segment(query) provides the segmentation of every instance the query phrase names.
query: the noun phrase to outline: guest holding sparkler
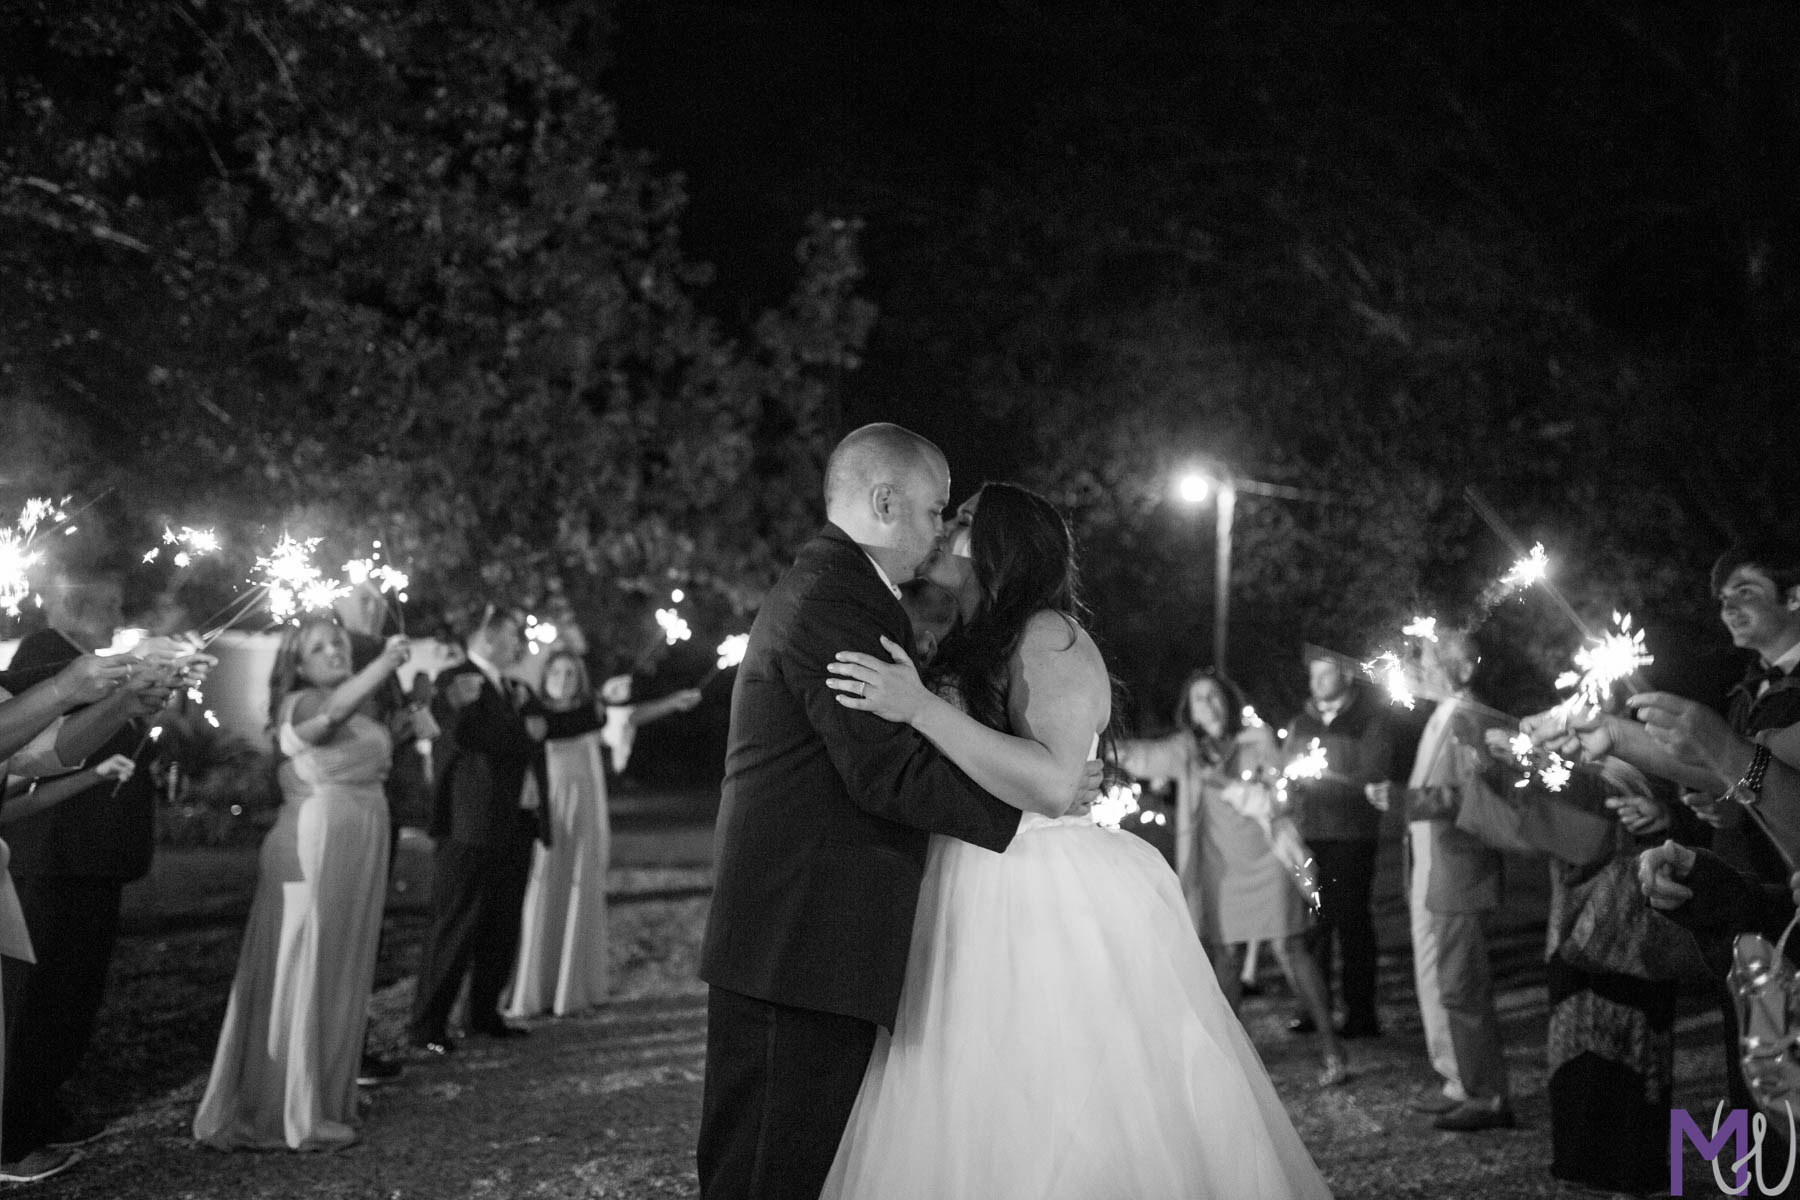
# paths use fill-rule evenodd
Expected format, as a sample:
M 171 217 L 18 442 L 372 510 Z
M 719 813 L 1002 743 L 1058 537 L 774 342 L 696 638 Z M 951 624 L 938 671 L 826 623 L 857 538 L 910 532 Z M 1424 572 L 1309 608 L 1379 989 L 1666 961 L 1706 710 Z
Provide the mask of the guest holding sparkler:
M 549 844 L 553 837 L 544 803 L 543 743 L 549 729 L 545 716 L 529 712 L 530 688 L 508 672 L 525 654 L 524 617 L 516 608 L 489 606 L 467 643 L 467 659 L 437 676 L 438 717 L 446 752 L 436 776 L 432 832 L 435 842 L 432 893 L 432 926 L 421 965 L 409 1029 L 410 1044 L 422 1054 L 442 1057 L 454 1052 L 447 1026 L 466 977 L 468 1031 L 493 1039 L 524 1038 L 529 1032 L 503 1021 L 498 1000 L 514 970 L 524 898 L 530 876 L 534 840 Z
M 1501 853 L 1462 828 L 1456 818 L 1473 759 L 1482 757 L 1486 729 L 1495 727 L 1497 714 L 1480 704 L 1471 686 L 1480 659 L 1473 637 L 1464 631 L 1444 630 L 1424 642 L 1422 666 L 1430 692 L 1443 696 L 1426 723 L 1405 792 L 1409 860 L 1408 891 L 1415 982 L 1430 1064 L 1442 1079 L 1438 1090 L 1414 1105 L 1434 1116 L 1435 1127 L 1460 1133 L 1515 1125 L 1483 923 L 1487 915 L 1499 907 L 1503 883 Z M 1378 784 L 1374 794 L 1385 805 L 1390 785 Z
M 1740 1070 L 1736 997 L 1723 977 L 1735 933 L 1754 931 L 1775 942 L 1794 912 L 1789 881 L 1795 867 L 1786 860 L 1800 845 L 1785 849 L 1769 831 L 1783 814 L 1762 802 L 1773 755 L 1767 742 L 1800 720 L 1800 544 L 1767 534 L 1732 546 L 1714 563 L 1710 583 L 1721 605 L 1720 616 L 1735 645 L 1756 655 L 1745 678 L 1731 693 L 1725 724 L 1733 738 L 1719 738 L 1718 722 L 1703 721 L 1696 703 L 1663 693 L 1636 694 L 1629 701 L 1645 719 L 1643 726 L 1598 712 L 1555 710 L 1526 724 L 1540 743 L 1554 747 L 1576 747 L 1590 757 L 1613 752 L 1644 770 L 1697 790 L 1682 797 L 1717 825 L 1710 852 L 1671 841 L 1643 853 L 1639 861 L 1640 882 L 1648 902 L 1694 931 L 1719 983 L 1729 1105 L 1751 1109 L 1752 1096 Z M 1741 774 L 1734 774 L 1739 748 L 1748 752 Z
M 1309 645 L 1305 653 L 1311 699 L 1291 722 L 1284 750 L 1295 755 L 1318 739 L 1329 767 L 1320 780 L 1296 780 L 1290 787 L 1297 804 L 1299 833 L 1315 857 L 1320 903 L 1316 922 L 1307 936 L 1308 948 L 1318 962 L 1329 999 L 1332 993 L 1334 942 L 1341 961 L 1341 992 L 1345 1014 L 1339 1035 L 1348 1038 L 1379 1036 L 1381 1030 L 1376 1004 L 1377 947 L 1371 906 L 1381 815 L 1375 784 L 1391 780 L 1394 739 L 1386 716 L 1338 656 Z M 1303 1013 L 1288 1024 L 1295 1033 L 1311 1033 L 1317 1026 L 1315 1017 Z
M 1273 787 L 1268 777 L 1280 773 L 1281 753 L 1273 734 L 1263 724 L 1246 725 L 1244 695 L 1228 677 L 1208 667 L 1187 676 L 1175 714 L 1176 732 L 1160 739 L 1122 739 L 1117 746 L 1117 762 L 1124 771 L 1143 779 L 1172 778 L 1178 782 L 1175 833 L 1176 870 L 1192 921 L 1207 951 L 1222 992 L 1235 1011 L 1241 996 L 1240 952 L 1245 941 L 1266 940 L 1322 1038 L 1324 1067 L 1320 1082 L 1335 1085 L 1347 1077 L 1343 1052 L 1333 1029 L 1323 978 L 1305 943 L 1308 915 L 1305 900 L 1288 868 L 1274 852 L 1267 824 Z M 1266 816 L 1258 821 L 1257 805 Z
M 389 820 L 388 869 L 391 875 L 403 825 L 429 817 L 428 785 L 425 778 L 424 757 L 439 730 L 428 710 L 428 698 L 422 703 L 402 688 L 397 674 L 389 674 L 370 697 L 370 715 L 387 726 L 396 747 L 383 787 Z M 377 576 L 365 575 L 332 604 L 349 638 L 353 670 L 360 671 L 382 657 L 387 645 L 381 634 L 389 609 Z M 365 1046 L 356 1082 L 364 1086 L 375 1086 L 398 1078 L 404 1070 L 400 1062 Z M 425 697 L 429 697 L 430 679 L 422 674 L 414 678 Z
M 243 1148 L 313 1150 L 343 1146 L 357 1139 L 357 1083 L 388 874 L 388 816 L 382 783 L 392 758 L 392 736 L 366 709 L 371 698 L 409 656 L 405 637 L 392 637 L 377 660 L 353 675 L 348 635 L 330 615 L 312 615 L 285 629 L 270 678 L 270 719 L 283 758 L 279 771 L 284 806 L 261 848 L 259 877 L 230 999 L 207 1087 L 193 1122 L 195 1139 L 222 1149 Z
M 91 1039 L 117 937 L 123 885 L 147 873 L 153 852 L 155 795 L 149 771 L 138 770 L 126 779 L 98 781 L 54 808 L 25 817 L 10 828 L 11 868 L 36 957 L 20 996 L 5 1091 L 2 1159 L 12 1163 L 37 1150 L 78 1146 L 104 1133 L 102 1122 L 69 1109 L 58 1094 L 79 1064 Z M 177 659 L 181 646 L 164 641 L 138 659 L 128 681 L 106 698 L 68 715 L 56 740 L 62 762 L 101 761 L 120 754 L 135 761 L 144 740 L 144 720 L 163 706 L 174 687 L 197 683 L 213 660 L 200 654 Z M 62 670 L 111 645 L 122 620 L 122 579 L 104 567 L 66 566 L 48 593 L 48 627 L 24 639 L 12 660 L 11 676 L 23 680 Z
M 605 898 L 606 874 L 610 859 L 610 831 L 601 741 L 606 706 L 595 697 L 585 663 L 572 649 L 554 650 L 544 665 L 542 699 L 529 702 L 523 712 L 544 718 L 548 817 L 552 829 L 549 845 L 536 845 L 522 911 L 518 960 L 502 1011 L 514 1017 L 573 1014 L 604 1001 L 608 991 L 608 947 Z M 631 708 L 629 720 L 637 726 L 695 707 L 702 696 L 691 687 Z
M 65 728 L 64 714 L 77 705 L 90 711 L 127 684 L 138 660 L 84 655 L 39 683 L 28 685 L 10 672 L 0 673 L 6 685 L 23 689 L 15 696 L 0 686 L 0 824 L 11 824 L 91 788 L 102 781 L 127 777 L 134 767 L 130 759 L 116 754 L 85 770 L 67 771 L 57 743 Z M 15 885 L 7 871 L 8 847 L 0 840 L 0 982 L 7 1001 L 0 1009 L 14 1009 L 35 956 Z M 64 1171 L 79 1158 L 79 1150 L 42 1147 L 0 1163 L 0 1182 L 32 1182 Z M 6 1057 L 4 1040 L 0 1038 L 0 1082 L 4 1079 Z
M 1598 1190 L 1650 1193 L 1666 1184 L 1666 1151 L 1674 1066 L 1673 1028 L 1681 983 L 1709 976 L 1690 933 L 1645 906 L 1636 881 L 1636 858 L 1645 845 L 1668 832 L 1689 840 L 1700 831 L 1700 821 L 1682 810 L 1672 785 L 1659 785 L 1622 759 L 1605 756 L 1575 765 L 1555 790 L 1528 767 L 1504 792 L 1504 807 L 1519 815 L 1519 835 L 1549 862 L 1551 886 L 1546 949 L 1549 1019 L 1547 1044 L 1552 1155 L 1550 1171 L 1555 1178 Z M 1487 735 L 1490 748 L 1503 763 L 1511 758 L 1513 738 L 1495 730 Z

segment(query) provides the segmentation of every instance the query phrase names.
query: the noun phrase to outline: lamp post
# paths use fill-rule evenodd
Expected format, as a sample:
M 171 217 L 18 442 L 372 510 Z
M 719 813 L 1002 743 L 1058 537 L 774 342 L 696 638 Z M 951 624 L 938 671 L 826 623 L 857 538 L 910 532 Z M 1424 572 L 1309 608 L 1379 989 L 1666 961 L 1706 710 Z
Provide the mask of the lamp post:
M 1298 488 L 1242 478 L 1227 469 L 1211 468 L 1193 468 L 1182 473 L 1177 480 L 1176 493 L 1182 501 L 1191 505 L 1202 504 L 1213 497 L 1215 505 L 1215 542 L 1213 664 L 1217 670 L 1225 671 L 1229 637 L 1229 609 L 1232 538 L 1237 495 L 1240 490 L 1253 494 L 1287 499 L 1326 501 L 1343 498 L 1336 494 L 1314 489 Z
M 1203 504 L 1210 496 L 1215 498 L 1215 543 L 1213 665 L 1216 670 L 1226 672 L 1226 655 L 1228 646 L 1231 546 L 1238 483 L 1229 472 L 1215 476 L 1195 469 L 1184 474 L 1178 482 L 1178 495 L 1188 504 Z

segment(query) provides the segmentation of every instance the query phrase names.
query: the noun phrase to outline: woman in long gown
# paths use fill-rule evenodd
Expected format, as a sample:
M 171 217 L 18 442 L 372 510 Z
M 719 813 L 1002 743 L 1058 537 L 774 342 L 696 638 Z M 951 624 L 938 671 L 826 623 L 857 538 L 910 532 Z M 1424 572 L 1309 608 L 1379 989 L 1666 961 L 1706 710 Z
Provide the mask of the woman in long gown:
M 569 1015 L 605 1001 L 608 991 L 608 941 L 605 898 L 606 875 L 610 860 L 610 828 L 601 742 L 605 711 L 592 690 L 584 662 L 570 649 L 555 651 L 545 663 L 542 701 L 532 709 L 549 722 L 545 748 L 552 834 L 549 847 L 537 843 L 522 912 L 521 940 L 513 978 L 502 1009 L 510 1016 Z M 635 725 L 695 706 L 700 693 L 688 689 L 634 708 L 628 718 Z
M 963 505 L 927 572 L 960 597 L 967 627 L 945 646 L 942 675 L 957 703 L 926 689 L 898 646 L 892 664 L 846 651 L 833 666 L 840 703 L 912 724 L 990 792 L 1024 810 L 1017 836 L 1004 855 L 932 838 L 899 1011 L 892 1032 L 882 1030 L 822 1197 L 933 1197 L 937 1200 L 1173 1200 L 1179 1196 L 1322 1197 L 1330 1195 L 1198 945 L 1176 877 L 1148 843 L 1064 812 L 1078 776 L 1110 719 L 1110 682 L 1103 659 L 1078 621 L 1071 538 L 1051 505 L 1023 489 L 992 483 Z
M 318 1150 L 344 1146 L 357 1139 L 357 1074 L 363 1046 L 388 870 L 388 811 L 382 787 L 393 754 L 390 731 L 363 711 L 364 703 L 409 655 L 405 637 L 391 638 L 375 661 L 353 676 L 348 635 L 332 618 L 314 616 L 285 631 L 271 675 L 270 717 L 283 759 L 278 770 L 283 805 L 260 850 L 258 882 L 211 1074 L 194 1120 L 194 1137 L 218 1148 Z
M 1306 1007 L 1320 1033 L 1323 1064 L 1321 1083 L 1338 1084 L 1347 1077 L 1345 1058 L 1333 1030 L 1323 977 L 1303 942 L 1308 919 L 1304 900 L 1291 872 L 1274 851 L 1268 831 L 1250 813 L 1256 790 L 1269 786 L 1262 777 L 1281 768 L 1280 749 L 1266 725 L 1244 725 L 1245 699 L 1231 679 L 1209 668 L 1192 672 L 1181 689 L 1174 733 L 1155 739 L 1122 739 L 1115 748 L 1120 768 L 1139 778 L 1172 778 L 1177 781 L 1176 874 L 1189 905 L 1191 920 L 1214 967 L 1223 995 L 1235 1010 L 1242 993 L 1239 948 L 1245 942 L 1268 941 L 1293 990 Z

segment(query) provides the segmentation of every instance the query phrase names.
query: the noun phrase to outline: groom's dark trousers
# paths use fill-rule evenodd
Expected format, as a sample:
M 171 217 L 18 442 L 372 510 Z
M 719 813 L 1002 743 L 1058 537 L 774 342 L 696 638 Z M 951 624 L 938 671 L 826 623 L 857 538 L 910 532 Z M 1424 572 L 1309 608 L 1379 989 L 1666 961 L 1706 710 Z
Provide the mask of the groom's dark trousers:
M 709 1198 L 746 1196 L 816 1200 L 849 1117 L 873 1048 L 877 1025 L 860 1019 L 766 1002 L 716 987 L 709 991 L 707 1072 L 698 1160 L 704 1195 Z
M 824 668 L 842 650 L 887 657 L 878 639 L 911 644 L 907 615 L 865 552 L 840 529 L 829 525 L 806 544 L 758 611 L 734 688 L 725 778 L 716 830 L 714 894 L 699 969 L 710 990 L 707 1069 L 697 1156 L 704 1200 L 817 1200 L 867 1065 L 878 1025 L 892 1028 L 898 1006 L 930 832 L 942 833 L 999 852 L 1009 844 L 1020 814 L 979 788 L 912 729 L 839 705 Z

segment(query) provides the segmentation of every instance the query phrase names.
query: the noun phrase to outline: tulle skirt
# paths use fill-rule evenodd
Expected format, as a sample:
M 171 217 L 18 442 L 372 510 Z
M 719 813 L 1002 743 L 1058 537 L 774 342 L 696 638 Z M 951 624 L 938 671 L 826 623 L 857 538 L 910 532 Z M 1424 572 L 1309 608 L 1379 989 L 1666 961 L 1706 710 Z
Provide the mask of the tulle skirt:
M 1178 1197 L 1329 1197 L 1330 1193 L 1275 1092 L 1257 1053 L 1226 1003 L 1193 931 L 1176 878 L 1156 850 L 1140 839 L 1075 818 L 1052 822 L 1028 816 L 1004 855 L 936 836 L 931 844 L 900 1008 L 893 1032 L 882 1031 L 821 1200 L 922 1200 L 1173 1200 Z

